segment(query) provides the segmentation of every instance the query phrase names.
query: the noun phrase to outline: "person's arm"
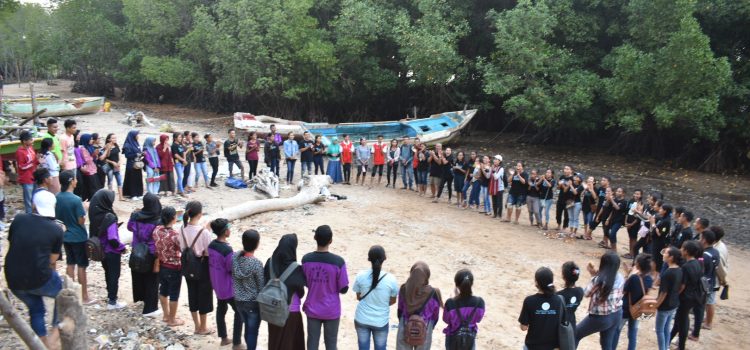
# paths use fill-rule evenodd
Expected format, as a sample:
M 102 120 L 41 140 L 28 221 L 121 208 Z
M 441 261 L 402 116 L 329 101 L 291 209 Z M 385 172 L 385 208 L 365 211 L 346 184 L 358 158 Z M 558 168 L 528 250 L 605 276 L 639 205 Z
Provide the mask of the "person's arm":
M 340 267 L 338 281 L 339 293 L 342 294 L 346 294 L 349 288 L 349 284 L 348 279 L 346 265 L 344 264 Z
M 519 174 L 519 180 L 521 183 L 522 184 L 527 184 L 528 180 L 528 174 L 522 173 L 523 174 Z

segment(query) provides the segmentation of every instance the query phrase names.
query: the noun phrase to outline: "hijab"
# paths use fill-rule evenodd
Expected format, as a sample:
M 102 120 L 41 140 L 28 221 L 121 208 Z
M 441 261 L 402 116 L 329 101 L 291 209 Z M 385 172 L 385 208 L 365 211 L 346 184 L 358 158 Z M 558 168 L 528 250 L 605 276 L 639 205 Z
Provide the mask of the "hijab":
M 172 159 L 173 159 L 171 152 L 171 148 L 167 142 L 169 138 L 169 136 L 163 133 L 160 137 L 160 142 L 156 149 L 159 159 L 160 165 L 160 169 L 164 171 L 172 171 L 174 164 Z M 167 146 L 165 150 L 165 146 Z
M 93 139 L 91 134 L 82 134 L 80 138 L 80 146 L 84 147 L 89 153 L 89 154 L 93 156 L 94 150 L 94 146 L 90 144 L 91 140 Z
M 123 149 L 124 151 L 129 149 L 130 151 L 134 153 L 138 153 L 140 152 L 140 148 L 139 144 L 137 140 L 137 136 L 140 132 L 137 130 L 133 130 L 129 131 L 124 144 Z
M 155 194 L 149 192 L 144 195 L 143 200 L 143 208 L 140 210 L 135 212 L 131 218 L 132 219 L 144 223 L 153 223 L 157 225 L 161 223 L 161 216 L 162 206 L 159 199 Z
M 89 230 L 92 236 L 101 232 L 101 225 L 106 222 L 104 219 L 107 214 L 112 214 L 115 218 L 115 222 L 118 221 L 113 209 L 113 204 L 115 196 L 113 191 L 106 189 L 99 189 L 93 196 L 90 201 L 89 212 L 89 219 L 90 223 Z
M 155 137 L 150 136 L 145 139 L 143 149 L 146 152 L 150 155 L 153 162 L 155 163 L 155 167 L 158 168 L 161 166 L 159 156 L 154 146 L 155 141 Z
M 296 261 L 296 251 L 298 243 L 296 234 L 287 234 L 282 236 L 277 247 L 268 261 L 265 266 L 265 277 L 266 281 L 270 281 L 270 266 L 273 265 L 273 272 L 276 277 L 280 277 L 289 265 Z M 288 293 L 288 302 L 291 302 L 292 295 L 296 292 L 300 299 L 304 296 L 305 277 L 299 266 L 285 281 L 288 290 L 293 293 Z
M 420 261 L 414 264 L 410 270 L 410 274 L 406 282 L 401 288 L 402 291 L 405 298 L 408 314 L 411 315 L 415 314 L 420 311 L 432 295 L 434 291 L 441 307 L 442 305 L 442 299 L 439 290 L 429 285 L 430 271 L 429 266 L 425 263 Z

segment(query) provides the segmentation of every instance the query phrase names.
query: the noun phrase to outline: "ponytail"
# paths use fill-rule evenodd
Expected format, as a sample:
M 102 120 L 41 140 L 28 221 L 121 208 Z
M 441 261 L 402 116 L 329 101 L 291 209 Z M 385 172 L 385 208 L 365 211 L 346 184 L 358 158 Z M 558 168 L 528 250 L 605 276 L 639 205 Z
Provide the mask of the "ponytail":
M 537 287 L 544 295 L 549 296 L 554 295 L 556 290 L 553 281 L 553 272 L 549 268 L 545 267 L 541 267 L 536 271 L 535 276 L 535 280 Z
M 368 259 L 371 263 L 372 271 L 372 281 L 370 290 L 374 290 L 377 286 L 379 281 L 383 263 L 386 259 L 386 255 L 383 246 L 376 245 L 372 246 L 368 252 Z
M 197 201 L 189 201 L 186 206 L 185 212 L 183 215 L 183 227 L 186 227 L 191 219 L 201 214 L 202 214 L 202 204 Z
M 471 297 L 473 294 L 472 289 L 474 277 L 471 271 L 467 269 L 462 269 L 457 272 L 454 278 L 454 282 L 459 291 L 458 299 L 463 299 Z

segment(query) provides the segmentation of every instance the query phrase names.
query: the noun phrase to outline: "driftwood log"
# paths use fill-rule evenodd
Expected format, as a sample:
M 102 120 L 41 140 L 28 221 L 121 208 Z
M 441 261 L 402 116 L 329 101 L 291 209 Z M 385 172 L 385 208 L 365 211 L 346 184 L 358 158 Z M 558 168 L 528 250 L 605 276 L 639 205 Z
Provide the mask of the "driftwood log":
M 59 318 L 61 322 L 59 326 L 60 338 L 62 349 L 71 350 L 84 350 L 88 349 L 86 332 L 86 318 L 80 298 L 81 294 L 81 286 L 67 276 L 63 276 L 63 288 L 56 298 L 56 302 L 58 311 Z
M 21 317 L 16 311 L 10 301 L 6 296 L 11 291 L 7 290 L 0 291 L 0 310 L 6 321 L 19 336 L 29 349 L 34 350 L 46 350 L 46 348 L 39 337 L 35 334 L 28 322 Z
M 269 211 L 285 210 L 299 207 L 306 204 L 312 204 L 321 202 L 326 200 L 326 195 L 321 194 L 321 190 L 328 187 L 333 183 L 329 175 L 314 175 L 312 176 L 303 176 L 302 183 L 299 189 L 299 193 L 292 197 L 284 198 L 278 198 L 250 201 L 225 209 L 215 214 L 215 218 L 224 218 L 230 221 Z
M 258 174 L 251 179 L 249 183 L 253 189 L 257 191 L 266 195 L 271 198 L 278 198 L 280 190 L 278 177 L 272 172 L 267 168 L 265 168 L 260 170 Z

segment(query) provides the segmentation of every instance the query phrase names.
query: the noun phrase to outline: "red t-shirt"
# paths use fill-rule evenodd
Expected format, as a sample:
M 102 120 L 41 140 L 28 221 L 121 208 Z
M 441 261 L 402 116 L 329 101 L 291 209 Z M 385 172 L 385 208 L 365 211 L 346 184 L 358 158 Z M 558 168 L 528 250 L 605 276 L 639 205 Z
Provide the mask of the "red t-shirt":
M 351 164 L 352 162 L 352 156 L 353 144 L 351 141 L 347 142 L 343 140 L 340 144 L 341 148 L 341 160 L 343 164 Z
M 381 143 L 380 144 L 376 143 L 375 143 L 372 148 L 373 158 L 373 164 L 376 165 L 384 165 L 385 163 L 385 153 L 387 148 L 387 144 Z
M 35 151 L 30 147 L 20 146 L 16 152 L 17 167 L 18 177 L 18 183 L 23 184 L 34 184 L 33 176 L 33 172 L 36 170 L 38 162 Z

